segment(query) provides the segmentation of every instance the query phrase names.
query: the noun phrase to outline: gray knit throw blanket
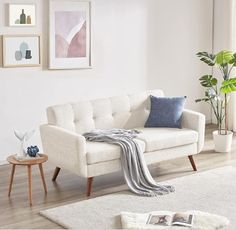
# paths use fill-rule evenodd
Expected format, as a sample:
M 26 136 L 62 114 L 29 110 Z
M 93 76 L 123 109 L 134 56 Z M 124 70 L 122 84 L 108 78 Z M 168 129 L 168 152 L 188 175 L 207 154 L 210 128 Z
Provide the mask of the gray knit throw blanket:
M 125 180 L 130 190 L 139 195 L 146 196 L 154 196 L 167 194 L 174 191 L 173 186 L 167 185 L 161 185 L 156 183 L 152 177 L 146 164 L 143 153 L 140 149 L 139 146 L 134 139 L 140 131 L 135 130 L 113 129 L 108 130 L 95 130 L 91 132 L 85 133 L 84 136 L 87 141 L 101 142 L 105 142 L 111 144 L 115 144 L 120 146 L 122 150 L 121 159 L 121 164 Z

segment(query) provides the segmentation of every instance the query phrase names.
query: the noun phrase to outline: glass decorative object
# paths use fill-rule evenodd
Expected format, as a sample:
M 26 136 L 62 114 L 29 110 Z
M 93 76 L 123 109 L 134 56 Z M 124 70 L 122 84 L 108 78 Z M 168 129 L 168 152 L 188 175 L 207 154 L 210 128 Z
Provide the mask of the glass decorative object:
M 35 130 L 27 131 L 28 132 L 23 132 L 15 130 L 14 129 L 14 133 L 17 138 L 20 142 L 20 148 L 17 154 L 16 153 L 16 158 L 19 159 L 25 158 L 27 153 L 27 151 L 25 149 L 25 142 L 29 140 L 33 135 L 35 132 Z

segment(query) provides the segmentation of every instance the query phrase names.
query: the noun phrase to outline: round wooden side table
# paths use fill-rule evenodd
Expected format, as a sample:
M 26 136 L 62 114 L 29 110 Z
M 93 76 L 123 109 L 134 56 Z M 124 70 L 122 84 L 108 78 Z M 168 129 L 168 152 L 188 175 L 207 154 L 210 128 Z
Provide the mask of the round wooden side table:
M 48 156 L 44 154 L 40 154 L 39 153 L 40 157 L 33 159 L 19 160 L 15 159 L 15 157 L 16 156 L 12 155 L 7 158 L 7 160 L 11 165 L 12 163 L 12 168 L 10 180 L 8 195 L 10 197 L 15 171 L 15 169 L 16 165 L 23 166 L 27 166 L 28 170 L 28 176 L 29 194 L 29 198 L 30 206 L 32 206 L 32 177 L 31 166 L 36 165 L 40 166 L 39 167 L 40 172 L 44 188 L 45 193 L 47 193 L 46 183 L 45 181 L 43 169 L 43 165 L 42 164 L 48 160 Z

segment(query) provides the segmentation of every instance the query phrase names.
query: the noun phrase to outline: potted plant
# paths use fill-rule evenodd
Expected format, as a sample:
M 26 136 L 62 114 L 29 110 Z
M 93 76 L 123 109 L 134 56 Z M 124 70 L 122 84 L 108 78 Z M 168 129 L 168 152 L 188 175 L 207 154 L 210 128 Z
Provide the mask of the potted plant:
M 204 52 L 199 52 L 196 54 L 200 59 L 202 61 L 213 68 L 217 69 L 223 77 L 220 81 L 212 75 L 205 75 L 200 78 L 200 83 L 205 89 L 205 97 L 195 100 L 197 102 L 205 102 L 210 104 L 217 121 L 218 130 L 213 131 L 213 138 L 215 145 L 215 152 L 230 152 L 232 140 L 233 132 L 228 129 L 228 120 L 227 113 L 229 96 L 228 94 L 236 90 L 236 77 L 231 78 L 231 72 L 234 67 L 236 67 L 236 53 L 229 51 L 223 50 L 216 54 L 217 55 Z

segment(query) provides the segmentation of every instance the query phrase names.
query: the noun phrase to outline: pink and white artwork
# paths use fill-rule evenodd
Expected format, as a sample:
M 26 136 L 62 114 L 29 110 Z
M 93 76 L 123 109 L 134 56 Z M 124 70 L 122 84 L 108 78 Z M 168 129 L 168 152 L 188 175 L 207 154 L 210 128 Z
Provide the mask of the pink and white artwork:
M 84 11 L 59 11 L 55 12 L 55 57 L 58 58 L 67 58 L 86 57 L 86 12 Z
M 90 1 L 64 0 L 50 0 L 49 15 L 49 69 L 70 69 L 91 68 L 91 5 Z

